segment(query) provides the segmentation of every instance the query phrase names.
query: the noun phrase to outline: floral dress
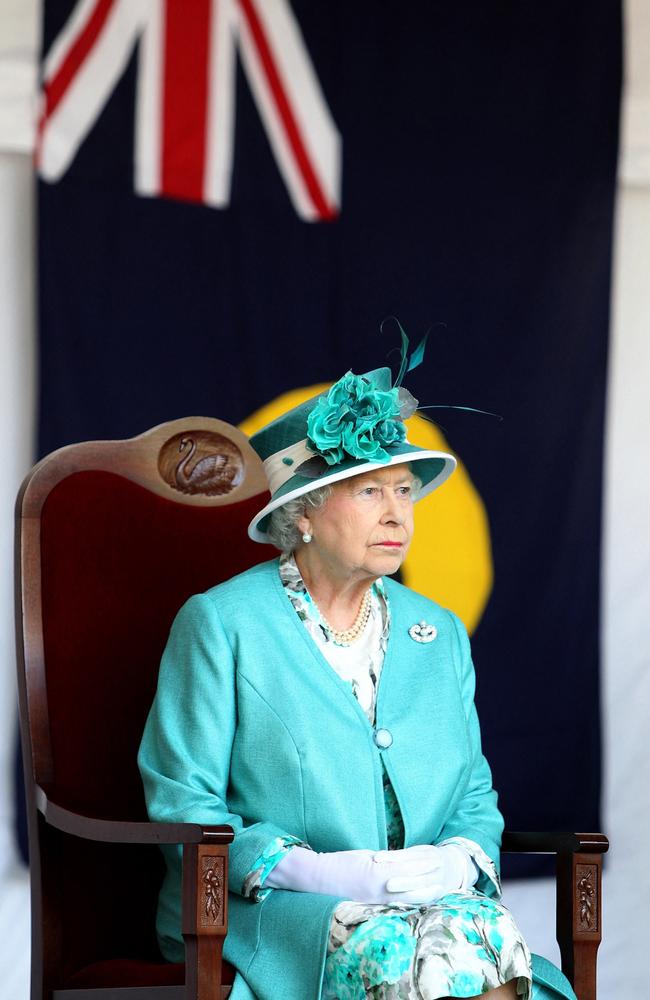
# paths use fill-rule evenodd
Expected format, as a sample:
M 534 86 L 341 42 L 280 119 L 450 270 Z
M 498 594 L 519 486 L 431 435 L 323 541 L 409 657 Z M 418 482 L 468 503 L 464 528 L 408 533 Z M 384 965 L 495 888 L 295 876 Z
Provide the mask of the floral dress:
M 321 1000 L 435 1000 L 442 997 L 473 997 L 514 979 L 523 1000 L 531 998 L 531 960 L 529 951 L 507 907 L 474 888 L 448 894 L 429 906 L 388 905 L 341 902 L 332 916 Z M 282 556 L 279 570 L 287 597 L 333 669 L 351 685 L 353 693 L 374 726 L 376 695 L 390 628 L 390 610 L 381 579 L 372 584 L 370 618 L 362 635 L 350 646 L 337 645 L 305 585 L 293 556 Z M 271 842 L 254 864 L 244 883 L 244 894 L 260 901 L 273 889 L 263 886 L 272 869 L 294 845 L 310 846 L 293 837 L 281 837 Z M 383 781 L 389 850 L 404 846 L 404 828 L 397 799 L 385 769 Z M 499 877 L 494 864 L 476 842 L 457 836 L 441 843 L 457 843 L 468 852 L 476 868 L 501 894 Z

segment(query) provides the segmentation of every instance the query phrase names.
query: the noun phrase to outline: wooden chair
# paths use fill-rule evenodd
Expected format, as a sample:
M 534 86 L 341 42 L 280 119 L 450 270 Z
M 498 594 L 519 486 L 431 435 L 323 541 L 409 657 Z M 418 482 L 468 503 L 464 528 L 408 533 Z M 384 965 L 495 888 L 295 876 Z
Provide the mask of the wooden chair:
M 210 1000 L 228 996 L 235 971 L 220 957 L 227 928 L 227 846 L 233 835 L 229 827 L 148 823 L 135 755 L 155 689 L 159 662 L 173 616 L 187 597 L 274 555 L 274 550 L 247 540 L 246 525 L 263 503 L 266 486 L 260 461 L 241 432 L 219 420 L 191 417 L 167 423 L 131 440 L 87 443 L 65 447 L 42 460 L 25 480 L 17 502 L 17 636 L 22 743 L 25 766 L 32 880 L 32 1000 Z M 609 845 L 600 834 L 505 834 L 505 851 L 554 853 L 558 858 L 558 933 L 564 969 L 581 1000 L 595 1000 L 596 953 L 601 935 L 601 856 Z M 157 946 L 153 921 L 163 866 L 158 844 L 183 843 L 183 930 L 186 946 L 185 965 L 164 963 Z

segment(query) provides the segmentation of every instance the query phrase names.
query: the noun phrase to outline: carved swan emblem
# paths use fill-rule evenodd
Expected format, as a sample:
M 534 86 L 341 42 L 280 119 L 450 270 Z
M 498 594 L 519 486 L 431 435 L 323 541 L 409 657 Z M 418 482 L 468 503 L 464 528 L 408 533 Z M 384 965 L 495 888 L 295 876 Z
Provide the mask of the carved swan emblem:
M 182 438 L 179 444 L 179 452 L 183 452 L 190 445 L 189 451 L 175 469 L 176 483 L 179 489 L 185 490 L 189 487 L 202 491 L 205 487 L 215 486 L 215 481 L 229 481 L 227 473 L 228 457 L 222 454 L 211 454 L 201 458 L 190 470 L 189 466 L 196 451 L 196 442 L 190 438 Z
M 209 496 L 220 496 L 231 491 L 241 482 L 243 475 L 243 463 L 241 453 L 234 442 L 217 433 L 201 429 L 176 435 L 168 440 L 161 449 L 158 464 L 163 479 L 173 488 L 185 494 Z

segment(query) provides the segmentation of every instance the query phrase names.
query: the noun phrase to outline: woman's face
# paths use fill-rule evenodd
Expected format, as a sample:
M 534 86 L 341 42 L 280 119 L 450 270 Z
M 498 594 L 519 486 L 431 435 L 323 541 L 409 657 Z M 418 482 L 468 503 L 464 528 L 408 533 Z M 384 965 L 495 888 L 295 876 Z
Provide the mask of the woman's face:
M 407 552 L 413 533 L 413 503 L 412 490 L 413 476 L 407 464 L 398 465 L 358 475 L 333 484 L 332 494 L 321 509 L 311 512 L 297 522 L 301 532 L 308 530 L 312 533 L 309 558 L 318 557 L 322 570 L 337 578 L 354 576 L 375 578 L 393 573 L 399 568 Z

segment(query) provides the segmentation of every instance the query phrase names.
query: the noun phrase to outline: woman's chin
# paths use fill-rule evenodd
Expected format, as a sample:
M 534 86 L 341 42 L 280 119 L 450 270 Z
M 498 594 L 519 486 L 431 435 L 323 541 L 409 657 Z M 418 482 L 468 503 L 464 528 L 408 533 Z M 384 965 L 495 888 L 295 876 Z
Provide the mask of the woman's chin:
M 373 564 L 380 564 L 388 567 L 382 572 L 389 573 L 395 572 L 401 564 L 406 553 L 406 546 L 392 546 L 374 545 L 370 547 L 370 554 Z

